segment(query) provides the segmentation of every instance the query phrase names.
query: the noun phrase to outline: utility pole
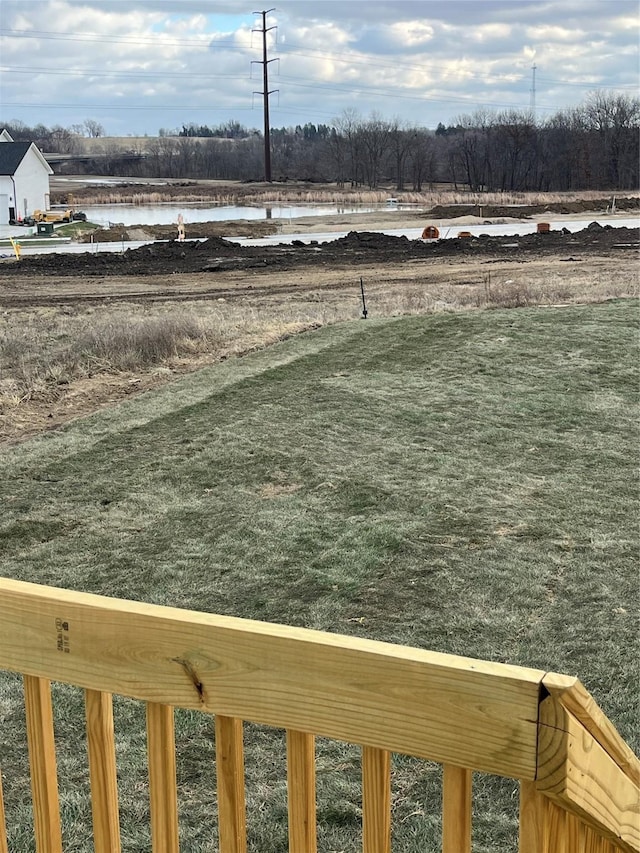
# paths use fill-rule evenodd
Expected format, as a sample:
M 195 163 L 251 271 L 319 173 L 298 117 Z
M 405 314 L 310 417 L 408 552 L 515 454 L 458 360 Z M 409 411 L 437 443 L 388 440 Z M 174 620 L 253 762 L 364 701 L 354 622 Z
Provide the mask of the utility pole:
M 275 10 L 273 8 L 268 10 L 259 12 L 254 12 L 253 14 L 262 16 L 262 28 L 252 30 L 252 32 L 259 32 L 262 34 L 263 48 L 263 57 L 262 61 L 252 61 L 252 64 L 261 64 L 263 67 L 263 92 L 254 92 L 254 94 L 263 94 L 264 114 L 264 144 L 265 182 L 271 182 L 271 162 L 270 139 L 269 98 L 270 92 L 268 86 L 268 66 L 270 62 L 276 61 L 267 59 L 267 32 L 277 27 L 266 27 L 266 15 Z M 278 90 L 271 90 L 274 92 Z

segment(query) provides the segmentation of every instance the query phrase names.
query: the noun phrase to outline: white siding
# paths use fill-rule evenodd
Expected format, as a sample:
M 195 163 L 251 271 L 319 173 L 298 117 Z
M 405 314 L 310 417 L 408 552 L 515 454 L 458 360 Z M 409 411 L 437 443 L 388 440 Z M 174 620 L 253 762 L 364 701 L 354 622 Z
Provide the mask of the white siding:
M 17 212 L 23 217 L 37 209 L 46 209 L 49 191 L 49 177 L 45 168 L 36 153 L 29 149 L 19 166 L 14 176 L 17 200 Z
M 12 181 L 9 176 L 0 176 L 0 225 L 6 225 L 9 221 L 9 207 L 14 206 L 13 199 L 13 193 L 14 193 Z

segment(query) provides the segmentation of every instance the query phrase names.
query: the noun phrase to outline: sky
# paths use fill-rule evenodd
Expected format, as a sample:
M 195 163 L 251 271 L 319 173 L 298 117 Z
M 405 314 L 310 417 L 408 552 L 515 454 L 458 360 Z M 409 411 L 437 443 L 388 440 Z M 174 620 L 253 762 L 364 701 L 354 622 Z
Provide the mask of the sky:
M 17 119 L 27 124 L 72 127 L 90 119 L 102 125 L 107 135 L 155 135 L 193 123 L 214 127 L 234 120 L 249 128 L 263 128 L 263 16 L 265 11 L 271 127 L 330 124 L 349 114 L 432 128 L 478 110 L 534 110 L 539 120 L 584 101 L 595 90 L 638 95 L 640 2 L 636 0 L 337 0 L 273 0 L 273 7 L 228 0 L 0 0 L 0 122 Z

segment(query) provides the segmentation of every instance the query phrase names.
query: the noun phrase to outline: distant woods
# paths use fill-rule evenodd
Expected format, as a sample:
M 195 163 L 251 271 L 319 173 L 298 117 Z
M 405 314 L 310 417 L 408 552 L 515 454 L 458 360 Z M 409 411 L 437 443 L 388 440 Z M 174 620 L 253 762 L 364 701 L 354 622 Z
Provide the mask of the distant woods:
M 271 129 L 273 180 L 303 180 L 373 188 L 383 186 L 418 192 L 442 181 L 475 191 L 539 191 L 635 189 L 640 185 L 640 99 L 631 95 L 595 92 L 581 104 L 538 121 L 528 111 L 478 111 L 461 117 L 452 125 L 439 124 L 435 131 L 395 119 L 388 120 L 375 113 L 366 118 L 353 111 L 346 111 L 330 125 L 308 125 Z M 219 126 L 186 124 L 175 130 L 160 129 L 158 137 L 132 138 L 128 148 L 126 138 L 113 140 L 96 133 L 96 127 L 30 127 L 18 122 L 5 125 L 15 140 L 30 139 L 47 153 L 95 155 L 93 160 L 56 164 L 56 170 L 126 176 L 257 181 L 263 177 L 263 141 L 261 132 L 231 121 Z M 141 160 L 126 159 L 135 154 L 144 155 Z

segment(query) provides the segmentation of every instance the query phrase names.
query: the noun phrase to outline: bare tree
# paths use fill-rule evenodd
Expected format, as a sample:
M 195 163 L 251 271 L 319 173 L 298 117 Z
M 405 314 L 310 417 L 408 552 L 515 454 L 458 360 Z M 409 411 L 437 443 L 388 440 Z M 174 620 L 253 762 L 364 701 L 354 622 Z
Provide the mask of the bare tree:
M 640 99 L 622 94 L 612 94 L 598 91 L 591 94 L 587 99 L 584 109 L 587 127 L 594 135 L 594 141 L 597 147 L 599 161 L 602 165 L 600 179 L 604 185 L 614 188 L 633 185 L 632 180 L 637 180 L 638 148 L 638 125 L 640 121 Z
M 388 141 L 395 168 L 395 172 L 396 190 L 403 191 L 405 186 L 407 161 L 415 139 L 419 129 L 406 122 L 401 122 L 397 117 L 389 124 L 388 135 Z
M 104 126 L 97 121 L 92 119 L 86 119 L 83 124 L 87 136 L 91 138 L 96 138 L 101 137 L 105 135 L 105 131 Z
M 374 111 L 369 119 L 361 125 L 362 157 L 362 163 L 369 188 L 375 188 L 379 185 L 384 164 L 389 152 L 389 146 L 390 124 Z
M 340 187 L 344 186 L 347 173 L 348 150 L 347 141 L 343 135 L 334 126 L 326 142 L 327 158 L 334 171 L 334 176 L 335 180 Z
M 435 175 L 435 163 L 436 155 L 434 135 L 430 132 L 425 130 L 416 130 L 410 137 L 410 146 L 407 153 L 408 166 L 412 183 L 412 189 L 416 192 L 422 192 L 424 182 L 433 182 Z
M 363 182 L 362 159 L 362 119 L 356 110 L 351 109 L 343 111 L 340 117 L 335 120 L 336 131 L 345 138 L 347 144 L 348 156 L 347 162 L 351 185 L 356 187 Z

